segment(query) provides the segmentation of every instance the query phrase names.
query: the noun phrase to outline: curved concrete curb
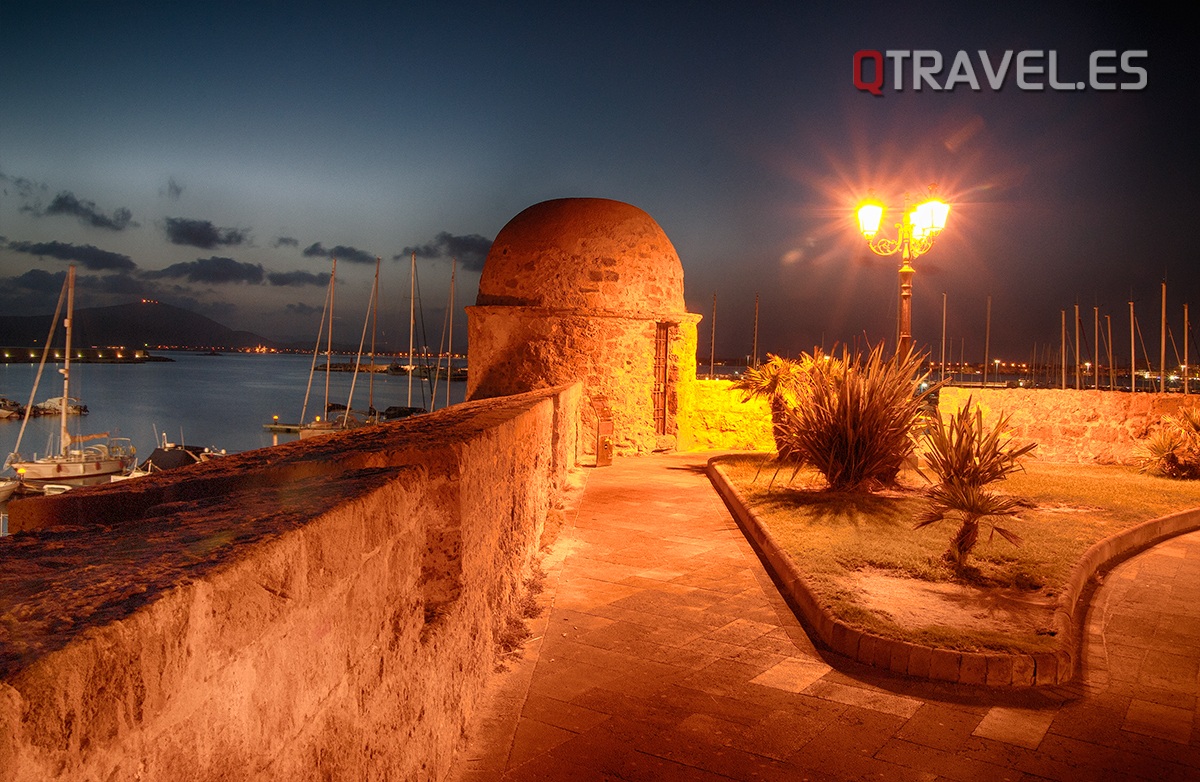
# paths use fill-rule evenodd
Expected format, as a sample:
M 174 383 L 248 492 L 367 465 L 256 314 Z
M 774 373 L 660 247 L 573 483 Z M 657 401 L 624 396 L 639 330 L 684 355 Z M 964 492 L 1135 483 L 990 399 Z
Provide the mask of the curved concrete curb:
M 1100 541 L 1089 548 L 1072 570 L 1055 611 L 1056 651 L 1033 654 L 991 652 L 975 653 L 925 646 L 873 634 L 842 623 L 820 604 L 799 570 L 730 481 L 713 457 L 708 463 L 708 477 L 795 609 L 830 649 L 859 662 L 917 678 L 996 687 L 1022 687 L 1059 685 L 1070 681 L 1076 673 L 1081 639 L 1078 634 L 1088 603 L 1080 598 L 1095 573 L 1142 549 L 1173 536 L 1200 529 L 1200 509 L 1189 510 L 1146 522 Z

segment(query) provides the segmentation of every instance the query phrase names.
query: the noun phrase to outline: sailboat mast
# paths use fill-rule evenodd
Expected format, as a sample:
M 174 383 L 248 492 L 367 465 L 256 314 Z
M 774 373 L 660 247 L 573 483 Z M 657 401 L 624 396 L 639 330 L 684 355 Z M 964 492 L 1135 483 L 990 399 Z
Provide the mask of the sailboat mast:
M 716 313 L 717 295 L 714 291 L 713 297 L 712 320 L 710 326 L 710 364 L 709 379 L 713 379 L 714 375 L 715 361 L 715 329 Z
M 66 317 L 64 321 L 64 326 L 66 334 L 65 341 L 64 367 L 60 370 L 63 376 L 63 396 L 60 413 L 60 432 L 61 452 L 64 457 L 69 454 L 69 439 L 67 422 L 69 391 L 69 378 L 72 330 L 75 272 L 75 265 L 70 265 L 68 271 L 68 289 Z
M 327 336 L 326 363 L 325 386 L 325 399 L 323 411 L 323 415 L 327 418 L 329 409 L 329 399 L 331 364 L 332 327 L 334 316 L 334 303 L 336 272 L 336 258 L 333 258 L 330 285 L 330 289 L 329 302 L 330 306 Z
M 750 367 L 757 368 L 758 364 L 758 336 L 759 314 L 759 293 L 756 291 L 755 298 L 754 318 L 753 331 L 752 357 Z
M 412 407 L 412 382 L 415 365 L 413 358 L 414 347 L 413 343 L 415 324 L 415 251 L 411 253 L 410 276 L 410 321 L 408 355 L 407 406 Z
M 452 342 L 453 332 L 454 303 L 455 289 L 456 265 L 456 258 L 452 258 L 452 272 L 450 284 L 449 311 L 449 319 L 447 353 L 446 403 L 447 408 L 451 405 L 450 398 L 450 386 L 453 370 L 452 364 L 453 358 Z
M 377 312 L 379 281 L 380 261 L 380 257 L 377 256 L 374 282 L 371 301 L 372 323 L 372 339 L 370 353 L 370 358 L 371 362 L 370 367 L 369 387 L 368 416 L 373 408 L 373 383 L 375 371 L 375 360 L 377 325 Z

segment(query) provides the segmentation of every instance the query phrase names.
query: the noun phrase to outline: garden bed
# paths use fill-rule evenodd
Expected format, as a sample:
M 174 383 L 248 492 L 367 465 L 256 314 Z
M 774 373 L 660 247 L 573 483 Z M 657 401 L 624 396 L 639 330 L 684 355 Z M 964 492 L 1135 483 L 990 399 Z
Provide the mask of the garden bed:
M 837 623 L 863 633 L 919 646 L 970 653 L 1047 654 L 1062 650 L 1061 621 L 1055 615 L 1072 591 L 1076 567 L 1094 544 L 1151 520 L 1200 505 L 1200 485 L 1146 476 L 1121 466 L 1048 464 L 1029 459 L 1025 467 L 998 487 L 1029 502 L 1018 516 L 1003 523 L 1025 541 L 1020 548 L 984 532 L 963 575 L 942 558 L 955 527 L 949 522 L 914 531 L 913 523 L 926 503 L 921 476 L 914 472 L 902 473 L 901 490 L 875 493 L 839 493 L 823 490 L 823 480 L 815 473 L 778 472 L 764 454 L 721 457 L 719 467 L 775 543 L 790 560 L 817 605 Z

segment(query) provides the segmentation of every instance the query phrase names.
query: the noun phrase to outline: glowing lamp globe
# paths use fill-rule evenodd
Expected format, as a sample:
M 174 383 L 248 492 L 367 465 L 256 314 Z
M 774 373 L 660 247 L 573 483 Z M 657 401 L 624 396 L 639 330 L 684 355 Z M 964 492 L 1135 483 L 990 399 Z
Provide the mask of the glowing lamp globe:
M 884 211 L 884 206 L 876 201 L 869 200 L 861 203 L 857 212 L 860 230 L 863 235 L 869 239 L 875 236 L 879 229 Z
M 949 205 L 935 198 L 918 205 L 915 212 L 921 215 L 920 219 L 922 224 L 928 226 L 928 233 L 938 233 L 944 229 L 947 221 Z

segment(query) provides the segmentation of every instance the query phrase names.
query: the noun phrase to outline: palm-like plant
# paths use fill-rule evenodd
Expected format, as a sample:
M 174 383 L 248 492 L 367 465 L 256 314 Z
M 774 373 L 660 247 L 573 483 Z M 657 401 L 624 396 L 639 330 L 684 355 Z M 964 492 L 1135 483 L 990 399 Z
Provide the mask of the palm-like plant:
M 1172 417 L 1164 417 L 1159 428 L 1138 444 L 1136 455 L 1140 471 L 1161 476 L 1184 479 L 1200 478 L 1200 410 L 1192 408 L 1182 408 Z
M 798 362 L 768 353 L 768 360 L 757 367 L 748 368 L 730 387 L 743 392 L 742 403 L 754 398 L 765 398 L 771 409 L 773 438 L 780 461 L 794 462 L 799 460 L 799 455 L 789 447 L 784 436 L 783 423 L 788 411 L 796 408 L 807 394 L 811 384 L 811 378 L 814 372 L 827 371 L 828 361 L 820 362 L 812 356 L 803 353 Z
M 927 376 L 918 374 L 923 357 L 912 354 L 884 359 L 883 344 L 874 347 L 865 359 L 859 354 L 852 356 L 844 350 L 841 360 L 827 360 L 819 353 L 812 356 L 807 388 L 801 404 L 785 413 L 781 428 L 783 447 L 820 471 L 832 490 L 871 490 L 894 484 L 899 471 L 913 450 L 913 433 L 920 419 L 925 393 L 918 389 Z
M 1017 447 L 1003 435 L 1009 420 L 1007 415 L 1000 415 L 992 427 L 985 427 L 981 410 L 971 412 L 971 398 L 947 423 L 936 417 L 925 435 L 927 464 L 940 480 L 929 491 L 930 505 L 914 525 L 917 529 L 948 519 L 956 519 L 961 523 L 946 553 L 946 558 L 961 570 L 978 540 L 980 524 L 988 524 L 992 530 L 1014 545 L 1021 545 L 1021 537 L 995 523 L 995 519 L 1016 515 L 1021 504 L 1019 498 L 997 494 L 985 488 L 1021 468 L 1019 460 L 1036 448 L 1036 442 Z

